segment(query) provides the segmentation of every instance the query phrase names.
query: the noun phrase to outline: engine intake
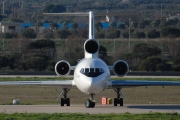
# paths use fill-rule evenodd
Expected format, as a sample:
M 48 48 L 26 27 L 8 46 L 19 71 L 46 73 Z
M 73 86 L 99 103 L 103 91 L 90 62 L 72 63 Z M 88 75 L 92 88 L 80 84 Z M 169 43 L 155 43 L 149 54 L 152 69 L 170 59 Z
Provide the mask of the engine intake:
M 125 76 L 128 72 L 129 71 L 129 67 L 127 63 L 125 61 L 121 60 L 117 61 L 116 61 L 113 66 L 113 70 L 114 74 L 120 77 L 121 77 Z
M 71 69 L 70 70 L 70 65 L 67 61 L 63 60 L 59 61 L 58 61 L 55 66 L 55 71 L 58 76 L 62 76 L 67 75 L 69 74 Z
M 99 45 L 97 41 L 93 39 L 91 39 L 87 40 L 84 44 L 84 47 L 85 51 L 91 54 L 92 54 L 96 53 L 99 49 Z

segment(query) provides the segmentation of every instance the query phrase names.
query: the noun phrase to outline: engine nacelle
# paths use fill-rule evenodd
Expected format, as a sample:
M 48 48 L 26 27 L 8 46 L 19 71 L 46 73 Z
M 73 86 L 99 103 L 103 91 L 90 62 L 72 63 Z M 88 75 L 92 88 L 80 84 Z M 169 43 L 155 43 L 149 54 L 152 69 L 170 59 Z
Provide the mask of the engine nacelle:
M 84 48 L 87 53 L 93 54 L 97 52 L 98 52 L 99 48 L 99 45 L 97 41 L 93 39 L 91 39 L 87 40 L 84 44 Z
M 55 66 L 55 71 L 58 76 L 62 76 L 67 75 L 70 73 L 71 68 L 70 64 L 66 61 L 64 60 L 60 60 L 62 61 L 58 61 Z
M 122 77 L 126 75 L 127 75 L 128 71 L 129 71 L 129 67 L 127 63 L 128 62 L 126 62 L 122 60 L 118 60 L 120 61 L 116 61 L 113 66 L 113 70 L 114 74 L 120 77 Z

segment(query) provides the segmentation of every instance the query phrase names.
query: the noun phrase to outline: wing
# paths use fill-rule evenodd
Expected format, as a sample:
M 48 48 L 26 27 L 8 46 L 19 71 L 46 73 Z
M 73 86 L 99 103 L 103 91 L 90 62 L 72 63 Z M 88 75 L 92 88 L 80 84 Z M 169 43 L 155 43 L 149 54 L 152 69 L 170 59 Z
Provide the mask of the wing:
M 135 80 L 111 80 L 109 86 L 109 87 L 120 88 L 126 87 L 145 86 L 180 86 L 180 82 L 170 81 L 149 81 L 143 80 L 145 81 Z
M 74 86 L 75 86 L 74 80 L 58 80 L 60 81 L 56 80 L 51 80 L 53 81 L 8 81 L 0 82 L 0 85 L 36 85 L 51 86 L 58 86 L 70 88 Z

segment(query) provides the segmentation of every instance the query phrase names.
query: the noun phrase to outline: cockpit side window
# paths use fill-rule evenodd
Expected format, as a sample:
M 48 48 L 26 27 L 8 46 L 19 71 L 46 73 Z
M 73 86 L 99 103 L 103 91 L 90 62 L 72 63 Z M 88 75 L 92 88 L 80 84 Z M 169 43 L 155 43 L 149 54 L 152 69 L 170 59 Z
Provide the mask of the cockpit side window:
M 80 72 L 83 73 L 85 72 L 83 67 Z
M 102 74 L 103 72 L 105 71 L 101 68 L 99 69 Z
M 104 69 L 102 68 L 82 68 L 80 71 L 81 73 L 88 77 L 96 77 L 104 73 Z

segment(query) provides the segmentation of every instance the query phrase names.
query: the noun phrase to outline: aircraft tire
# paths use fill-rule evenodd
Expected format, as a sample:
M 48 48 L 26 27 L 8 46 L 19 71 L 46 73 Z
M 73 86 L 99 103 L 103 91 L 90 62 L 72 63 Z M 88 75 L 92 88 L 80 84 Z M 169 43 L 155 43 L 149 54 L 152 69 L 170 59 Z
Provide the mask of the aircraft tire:
M 86 108 L 91 108 L 92 104 L 91 100 L 88 99 L 85 103 Z
M 63 97 L 62 99 L 61 97 L 61 106 L 64 106 L 64 102 L 65 102 Z
M 91 108 L 94 108 L 95 106 L 95 102 L 92 102 L 91 100 Z
M 121 107 L 122 105 L 123 107 L 123 98 L 120 98 L 119 102 Z
M 66 101 L 67 106 L 70 106 L 70 98 L 67 98 Z
M 117 102 L 118 102 L 116 97 L 115 99 L 114 97 L 114 106 L 117 106 Z

